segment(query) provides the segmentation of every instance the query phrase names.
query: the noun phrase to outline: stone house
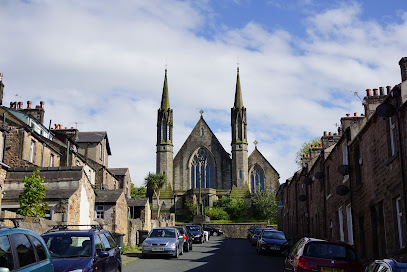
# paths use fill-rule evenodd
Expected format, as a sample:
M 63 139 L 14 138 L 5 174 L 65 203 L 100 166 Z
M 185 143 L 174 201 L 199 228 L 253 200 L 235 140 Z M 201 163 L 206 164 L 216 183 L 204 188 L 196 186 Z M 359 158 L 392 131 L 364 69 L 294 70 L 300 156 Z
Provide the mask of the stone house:
M 118 189 L 122 189 L 124 192 L 127 198 L 130 198 L 131 192 L 131 180 L 130 173 L 128 168 L 108 168 L 108 169 L 118 180 Z
M 54 221 L 65 224 L 90 224 L 94 223 L 95 195 L 91 181 L 84 167 L 78 166 L 73 166 L 69 167 L 50 167 L 40 168 L 40 173 L 48 187 L 44 198 L 44 202 L 48 202 L 50 211 L 47 217 Z M 19 207 L 18 196 L 24 190 L 23 178 L 32 174 L 36 168 L 34 167 L 20 167 L 18 168 L 10 168 L 5 179 L 5 194 L 2 203 L 2 210 L 16 211 Z
M 406 245 L 407 237 L 406 209 L 407 189 L 405 155 L 407 151 L 407 126 L 405 121 L 407 100 L 407 58 L 400 60 L 402 83 L 393 87 L 372 89 L 367 89 L 364 101 L 364 114 L 360 116 L 356 113 L 352 116 L 348 115 L 341 119 L 341 127 L 335 136 L 325 134 L 321 139 L 321 146 L 311 147 L 309 160 L 304 163 L 304 168 L 285 183 L 281 184 L 277 196 L 283 207 L 278 214 L 279 228 L 295 241 L 304 236 L 335 240 L 341 240 L 354 245 L 362 262 L 366 263 L 379 258 L 398 258 L 407 257 Z M 331 145 L 326 145 L 328 136 L 332 136 Z M 295 226 L 295 221 L 300 222 L 299 226 Z M 303 194 L 301 202 L 299 193 Z

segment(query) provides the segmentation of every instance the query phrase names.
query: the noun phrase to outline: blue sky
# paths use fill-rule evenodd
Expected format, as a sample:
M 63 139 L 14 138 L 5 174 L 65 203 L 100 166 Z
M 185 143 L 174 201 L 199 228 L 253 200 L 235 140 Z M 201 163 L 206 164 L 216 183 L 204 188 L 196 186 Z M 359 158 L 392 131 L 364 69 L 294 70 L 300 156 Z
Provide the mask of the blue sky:
M 363 99 L 366 90 L 388 85 L 393 86 L 400 82 L 399 59 L 407 55 L 407 9 L 404 1 L 373 1 L 280 0 L 258 1 L 251 0 L 195 1 L 155 0 L 144 1 L 122 0 L 115 1 L 49 0 L 0 0 L 0 53 L 0 70 L 4 75 L 5 92 L 4 103 L 33 100 L 33 105 L 45 100 L 45 123 L 59 123 L 66 127 L 77 126 L 80 131 L 107 131 L 112 151 L 109 167 L 129 167 L 133 183 L 140 186 L 149 171 L 155 172 L 156 113 L 160 103 L 165 66 L 167 62 L 170 103 L 174 111 L 174 156 L 200 118 L 199 110 L 204 109 L 204 118 L 226 150 L 230 153 L 230 109 L 233 105 L 236 77 L 236 63 L 238 58 L 244 105 L 247 109 L 248 123 L 249 153 L 254 149 L 253 140 L 259 141 L 258 148 L 280 174 L 280 182 L 284 182 L 298 169 L 294 162 L 296 152 L 305 141 L 321 136 L 325 130 L 335 132 L 337 124 L 346 113 L 363 113 L 363 107 L 355 92 Z

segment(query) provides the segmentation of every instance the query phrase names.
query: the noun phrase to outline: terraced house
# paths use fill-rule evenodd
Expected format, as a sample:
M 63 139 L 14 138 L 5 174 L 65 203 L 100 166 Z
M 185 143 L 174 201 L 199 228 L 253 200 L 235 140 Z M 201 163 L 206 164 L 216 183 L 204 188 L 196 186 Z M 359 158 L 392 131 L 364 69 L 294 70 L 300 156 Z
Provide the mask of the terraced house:
M 357 113 L 341 118 L 341 125 L 337 133 L 323 133 L 320 145 L 311 146 L 310 154 L 303 157 L 303 167 L 284 183 L 280 185 L 277 197 L 281 202 L 278 218 L 279 226 L 294 242 L 304 236 L 344 241 L 354 245 L 362 261 L 367 263 L 375 259 L 407 257 L 406 245 L 407 237 L 407 218 L 406 214 L 407 182 L 406 156 L 407 152 L 407 124 L 406 120 L 407 94 L 407 58 L 402 58 L 399 63 L 401 70 L 402 82 L 397 85 L 366 90 L 366 95 L 363 100 L 364 112 L 360 117 Z

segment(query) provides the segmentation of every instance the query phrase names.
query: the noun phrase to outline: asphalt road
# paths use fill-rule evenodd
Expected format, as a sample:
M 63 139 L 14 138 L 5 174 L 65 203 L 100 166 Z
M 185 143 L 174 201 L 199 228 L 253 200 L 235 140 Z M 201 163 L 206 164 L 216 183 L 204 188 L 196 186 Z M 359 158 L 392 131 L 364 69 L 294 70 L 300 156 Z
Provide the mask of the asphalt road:
M 190 271 L 194 272 L 203 271 L 207 271 L 214 272 L 219 271 L 226 272 L 231 271 L 235 272 L 244 271 L 282 271 L 284 259 L 283 257 L 265 256 L 260 256 L 256 254 L 255 247 L 251 246 L 247 239 L 212 237 L 208 241 L 203 244 L 193 244 L 193 250 L 180 255 L 178 259 L 169 257 L 156 256 L 145 259 L 141 259 L 125 266 L 123 272 L 141 271 L 168 272 Z

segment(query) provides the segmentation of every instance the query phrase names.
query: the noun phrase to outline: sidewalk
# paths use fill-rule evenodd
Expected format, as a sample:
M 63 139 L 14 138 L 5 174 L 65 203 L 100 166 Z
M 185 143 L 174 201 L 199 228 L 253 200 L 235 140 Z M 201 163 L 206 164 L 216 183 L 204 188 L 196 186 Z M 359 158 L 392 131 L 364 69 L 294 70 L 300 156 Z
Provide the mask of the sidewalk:
M 126 253 L 122 255 L 122 262 L 123 266 L 127 266 L 126 265 L 136 261 L 140 259 L 141 254 L 141 250 L 140 252 L 134 252 Z

